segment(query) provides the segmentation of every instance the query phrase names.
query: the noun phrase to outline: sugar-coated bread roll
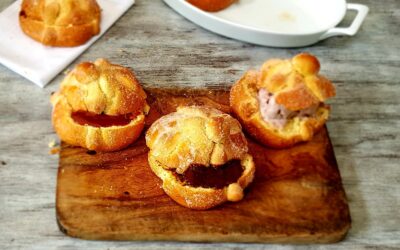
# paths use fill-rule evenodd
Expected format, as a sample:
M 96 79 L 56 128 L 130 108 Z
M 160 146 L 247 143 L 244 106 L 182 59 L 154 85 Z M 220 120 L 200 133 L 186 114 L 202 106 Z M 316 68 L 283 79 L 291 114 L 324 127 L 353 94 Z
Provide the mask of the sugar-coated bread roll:
M 104 151 L 113 151 L 121 149 L 127 146 L 136 140 L 139 136 L 144 126 L 145 114 L 149 112 L 149 107 L 146 102 L 146 95 L 132 71 L 124 67 L 112 64 L 104 59 L 98 59 L 94 63 L 88 62 L 79 63 L 66 77 L 61 84 L 59 92 L 54 93 L 51 98 L 53 106 L 52 122 L 57 133 L 62 140 L 72 145 L 84 147 L 91 150 Z
M 197 7 L 201 9 L 206 11 L 213 12 L 219 11 L 224 9 L 231 5 L 233 3 L 237 1 L 238 0 L 187 0 L 188 2 Z
M 95 0 L 24 0 L 22 3 L 19 18 L 20 26 L 25 34 L 37 41 L 49 46 L 66 47 L 78 46 L 87 42 L 92 37 L 98 34 L 100 30 L 101 11 L 99 6 Z
M 181 107 L 175 112 L 162 117 L 152 124 L 146 134 L 146 143 L 150 150 L 148 157 L 151 169 L 163 182 L 163 188 L 166 193 L 179 204 L 192 209 L 208 209 L 228 201 L 240 201 L 243 197 L 243 190 L 253 181 L 255 169 L 253 159 L 248 153 L 247 141 L 242 132 L 240 123 L 231 116 L 213 108 L 196 107 Z
M 274 59 L 267 61 L 262 67 L 260 71 L 249 71 L 231 88 L 230 97 L 230 105 L 233 112 L 251 136 L 258 141 L 270 147 L 279 148 L 289 147 L 299 142 L 310 140 L 317 131 L 321 129 L 327 120 L 329 115 L 329 107 L 323 103 L 326 99 L 335 95 L 335 89 L 332 83 L 326 78 L 318 74 L 320 67 L 318 59 L 311 54 L 303 53 L 297 55 L 290 60 Z

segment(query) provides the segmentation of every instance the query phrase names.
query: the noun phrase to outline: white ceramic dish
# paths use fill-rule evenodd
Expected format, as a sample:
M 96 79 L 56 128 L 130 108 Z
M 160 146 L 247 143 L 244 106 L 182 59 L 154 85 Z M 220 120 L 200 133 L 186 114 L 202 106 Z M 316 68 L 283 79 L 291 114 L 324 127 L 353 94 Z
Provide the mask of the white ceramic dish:
M 240 0 L 224 10 L 214 13 L 203 11 L 193 6 L 184 0 L 163 0 L 173 9 L 186 18 L 204 28 L 224 36 L 260 45 L 275 47 L 300 47 L 310 45 L 329 37 L 343 35 L 351 36 L 357 33 L 368 12 L 368 7 L 360 4 L 347 4 L 345 0 Z M 344 17 L 347 10 L 354 10 L 358 12 L 349 28 L 340 28 L 335 27 Z

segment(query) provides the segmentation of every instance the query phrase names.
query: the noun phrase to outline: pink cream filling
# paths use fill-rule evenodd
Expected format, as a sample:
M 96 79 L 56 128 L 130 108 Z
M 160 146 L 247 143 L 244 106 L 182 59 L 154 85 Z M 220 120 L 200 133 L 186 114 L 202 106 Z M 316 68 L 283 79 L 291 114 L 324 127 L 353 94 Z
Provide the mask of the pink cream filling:
M 273 94 L 268 92 L 265 88 L 261 88 L 258 93 L 258 98 L 261 116 L 265 122 L 275 127 L 280 129 L 284 127 L 287 123 L 289 119 L 296 117 L 303 118 L 311 117 L 315 115 L 319 105 L 314 105 L 308 108 L 296 111 L 291 111 L 285 108 L 284 106 L 277 103 Z

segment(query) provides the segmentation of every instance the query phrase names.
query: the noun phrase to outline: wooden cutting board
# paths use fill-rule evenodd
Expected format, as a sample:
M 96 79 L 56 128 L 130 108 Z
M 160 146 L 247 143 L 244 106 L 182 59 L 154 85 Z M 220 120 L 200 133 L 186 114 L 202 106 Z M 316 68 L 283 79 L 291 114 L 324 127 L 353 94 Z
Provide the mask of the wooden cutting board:
M 245 198 L 237 203 L 226 203 L 208 211 L 197 211 L 182 207 L 167 196 L 161 188 L 161 181 L 153 174 L 148 165 L 147 158 L 148 149 L 145 144 L 144 136 L 128 148 L 119 152 L 99 153 L 63 144 L 61 149 L 57 185 L 56 204 L 57 218 L 60 229 L 68 235 L 85 239 L 108 240 L 155 240 L 178 241 L 233 242 L 261 242 L 318 243 L 334 242 L 342 239 L 350 228 L 351 221 L 347 202 L 334 154 L 326 127 L 312 141 L 284 150 L 275 150 L 264 147 L 249 138 L 249 147 L 256 163 L 256 178 L 247 190 Z M 153 90 L 147 90 L 151 111 L 146 123 L 147 127 L 160 116 L 172 112 L 178 105 L 209 105 L 229 113 L 228 92 L 220 90 Z

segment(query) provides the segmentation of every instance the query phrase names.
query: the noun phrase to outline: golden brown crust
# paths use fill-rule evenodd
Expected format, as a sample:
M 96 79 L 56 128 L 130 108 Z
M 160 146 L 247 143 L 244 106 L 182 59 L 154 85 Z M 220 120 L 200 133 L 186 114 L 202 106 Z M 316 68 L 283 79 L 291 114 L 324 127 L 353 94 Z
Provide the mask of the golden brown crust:
M 67 103 L 66 98 L 60 97 L 55 97 L 61 99 L 55 103 L 52 116 L 52 121 L 54 128 L 61 139 L 69 144 L 86 148 L 90 150 L 103 151 L 115 151 L 126 147 L 136 140 L 139 136 L 144 126 L 144 114 L 140 114 L 127 125 L 126 126 L 96 127 L 85 125 L 81 125 L 75 122 L 71 117 L 72 110 L 71 106 Z
M 146 133 L 146 144 L 150 149 L 149 156 L 149 164 L 155 174 L 163 180 L 163 189 L 168 195 L 181 205 L 194 209 L 207 209 L 228 201 L 240 201 L 243 197 L 243 189 L 253 180 L 255 169 L 253 159 L 248 153 L 247 142 L 242 132 L 239 122 L 230 116 L 212 108 L 200 107 L 180 107 L 178 111 L 162 117 L 153 124 Z M 222 165 L 233 159 L 240 160 L 244 171 L 237 181 L 223 188 L 218 189 L 214 188 L 193 187 L 182 183 L 173 173 L 183 174 L 191 164 L 198 164 L 208 167 L 212 165 Z
M 52 95 L 51 100 L 53 107 L 52 122 L 57 133 L 62 140 L 70 144 L 87 148 L 92 150 L 103 151 L 111 151 L 118 150 L 127 146 L 138 138 L 144 126 L 144 116 L 148 110 L 145 93 L 131 71 L 121 66 L 110 64 L 106 59 L 98 59 L 94 63 L 86 62 L 80 64 L 68 74 L 61 84 L 60 91 Z M 85 125 L 81 125 L 74 121 L 71 116 L 75 111 L 81 111 L 90 112 L 95 114 L 118 115 L 131 114 L 136 117 L 127 125 L 123 126 L 96 127 Z
M 19 18 L 21 28 L 25 34 L 37 41 L 49 46 L 69 47 L 76 46 L 86 43 L 92 37 L 96 35 L 100 32 L 100 27 L 101 11 L 99 6 L 95 0 L 24 0 L 22 3 Z
M 235 0 L 187 0 L 189 3 L 201 9 L 206 11 L 213 12 L 219 11 L 224 9 L 231 5 L 233 3 L 237 1 Z
M 146 134 L 146 142 L 148 146 L 154 153 L 157 160 L 164 166 L 171 169 L 177 169 L 177 172 L 182 173 L 193 163 L 200 164 L 205 166 L 214 165 L 221 165 L 233 159 L 240 159 L 248 152 L 247 142 L 242 132 L 239 122 L 227 114 L 213 108 L 201 107 L 180 107 L 177 111 L 162 117 L 152 124 Z
M 249 134 L 255 139 L 265 145 L 276 148 L 283 148 L 292 146 L 298 142 L 310 140 L 316 132 L 322 128 L 329 116 L 329 108 L 324 105 L 318 108 L 316 116 L 304 119 L 296 118 L 292 118 L 282 129 L 276 128 L 264 121 L 260 112 L 259 103 L 257 96 L 259 89 L 259 85 L 260 73 L 256 71 L 249 71 L 236 83 L 232 86 L 230 94 L 230 104 L 232 111 L 239 120 Z
M 244 170 L 236 183 L 233 183 L 228 186 L 221 189 L 196 187 L 193 187 L 186 185 L 178 180 L 174 175 L 172 171 L 167 169 L 157 161 L 151 151 L 148 158 L 149 164 L 152 170 L 163 182 L 163 190 L 176 202 L 181 205 L 192 209 L 203 210 L 211 208 L 221 204 L 227 201 L 237 202 L 243 198 L 243 190 L 253 181 L 255 170 L 254 162 L 251 156 L 247 154 L 242 158 L 241 165 L 243 166 Z
M 290 60 L 273 59 L 268 61 L 261 67 L 260 80 L 258 84 L 258 88 L 265 88 L 276 96 L 277 103 L 282 105 L 292 111 L 304 109 L 322 102 L 335 95 L 335 89 L 333 84 L 325 77 L 318 75 L 320 64 L 316 57 L 307 53 L 302 53 L 297 55 Z
M 103 113 L 107 115 L 118 115 L 130 113 L 136 114 L 141 111 L 146 104 L 146 95 L 132 71 L 127 68 L 113 64 L 104 59 L 97 59 L 94 63 L 88 62 L 84 62 L 77 65 L 65 78 L 62 82 L 60 87 L 62 92 L 68 100 L 73 110 L 82 110 L 99 114 Z

